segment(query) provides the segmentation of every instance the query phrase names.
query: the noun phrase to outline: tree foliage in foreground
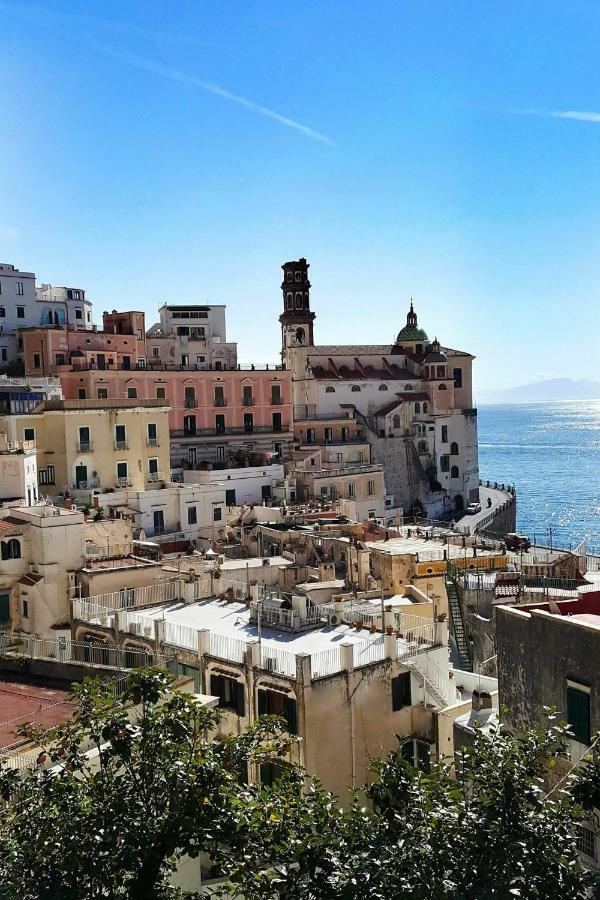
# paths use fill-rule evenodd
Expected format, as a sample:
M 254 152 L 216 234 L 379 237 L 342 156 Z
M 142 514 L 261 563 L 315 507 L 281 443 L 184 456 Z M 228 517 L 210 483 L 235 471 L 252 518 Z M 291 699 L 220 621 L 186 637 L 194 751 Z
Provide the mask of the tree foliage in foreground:
M 368 805 L 356 795 L 343 811 L 331 795 L 293 769 L 270 787 L 243 784 L 239 772 L 250 764 L 288 755 L 289 739 L 275 719 L 267 718 L 236 737 L 214 741 L 209 737 L 219 715 L 197 704 L 191 696 L 169 691 L 169 676 L 147 669 L 131 676 L 126 695 L 115 700 L 99 683 L 88 681 L 79 688 L 77 710 L 71 722 L 59 727 L 35 770 L 21 776 L 5 768 L 0 776 L 4 805 L 0 835 L 0 898 L 14 900 L 85 900 L 96 898 L 147 900 L 176 896 L 168 881 L 180 857 L 207 851 L 228 883 L 229 896 L 253 900 L 468 900 L 530 898 L 565 900 L 584 897 L 591 880 L 579 864 L 574 840 L 578 820 L 600 793 L 600 768 L 592 761 L 573 772 L 568 793 L 556 792 L 544 800 L 544 777 L 566 745 L 566 728 L 556 724 L 515 737 L 496 730 L 489 738 L 476 733 L 474 746 L 461 754 L 456 778 L 445 765 L 434 765 L 429 773 L 414 770 L 398 752 L 375 764 L 372 783 L 366 790 Z M 91 746 L 99 754 L 100 766 L 93 768 L 88 753 Z

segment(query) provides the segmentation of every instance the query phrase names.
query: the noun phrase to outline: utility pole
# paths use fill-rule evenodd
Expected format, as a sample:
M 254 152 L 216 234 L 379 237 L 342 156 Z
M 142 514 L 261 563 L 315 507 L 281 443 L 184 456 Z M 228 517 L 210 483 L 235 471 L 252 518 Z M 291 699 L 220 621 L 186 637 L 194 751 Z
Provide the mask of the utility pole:
M 551 525 L 550 524 L 546 530 L 549 536 L 550 544 L 550 550 L 552 553 L 553 547 L 553 539 L 555 528 Z

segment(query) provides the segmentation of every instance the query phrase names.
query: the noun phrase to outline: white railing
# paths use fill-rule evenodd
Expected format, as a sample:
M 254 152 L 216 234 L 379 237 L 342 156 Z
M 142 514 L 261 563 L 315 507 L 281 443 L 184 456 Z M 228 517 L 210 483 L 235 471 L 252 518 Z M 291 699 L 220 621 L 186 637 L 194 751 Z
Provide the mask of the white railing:
M 115 616 L 116 610 L 83 599 L 73 601 L 72 613 L 73 619 L 110 628 L 114 628 L 115 624 Z
M 402 636 L 397 638 L 396 647 L 396 653 L 397 659 L 405 659 L 427 651 L 437 643 L 437 632 L 436 623 L 432 622 L 431 623 L 407 630 Z
M 425 681 L 425 689 L 430 691 L 436 700 L 446 705 L 450 705 L 461 701 L 462 697 L 461 693 L 457 690 L 450 678 L 448 673 L 442 672 L 428 654 L 406 661 L 410 667 L 416 669 Z
M 91 605 L 97 608 L 102 608 L 106 611 L 157 605 L 178 599 L 180 594 L 180 583 L 178 578 L 170 581 L 164 581 L 143 587 L 129 588 L 124 588 L 119 591 L 92 596 L 88 598 L 80 598 L 78 602 Z M 198 589 L 204 584 L 204 580 L 200 579 L 195 583 Z
M 209 638 L 209 654 L 223 660 L 240 663 L 244 663 L 247 647 L 247 642 L 230 636 L 216 633 L 210 633 Z
M 311 678 L 320 678 L 335 674 L 344 670 L 341 648 L 336 647 L 331 649 L 317 652 L 311 655 Z
M 120 649 L 108 643 L 83 641 L 73 642 L 62 636 L 37 636 L 21 635 L 19 645 L 11 651 L 17 656 L 24 656 L 32 659 L 45 660 L 66 663 L 79 663 L 94 667 L 127 669 L 154 664 L 156 656 L 144 651 Z
M 295 654 L 271 646 L 267 646 L 263 644 L 261 648 L 261 665 L 263 669 L 292 678 L 296 678 L 296 658 Z
M 273 609 L 265 608 L 262 602 L 253 601 L 250 606 L 251 614 L 251 620 L 256 621 L 260 615 L 261 624 L 268 625 L 279 625 L 294 630 L 299 628 L 304 625 L 319 623 L 322 619 L 323 615 L 320 608 L 310 608 L 302 612 L 286 609 Z
M 586 571 L 600 571 L 600 556 L 586 555 Z
M 154 619 L 139 613 L 126 611 L 119 613 L 119 627 L 121 631 L 125 631 L 148 639 L 155 639 L 155 632 Z
M 100 481 L 97 477 L 83 481 L 79 481 L 77 485 L 75 485 L 75 489 L 88 490 L 96 489 L 100 488 Z
M 148 478 L 148 482 L 161 482 L 165 480 L 163 472 L 150 472 Z
M 169 644 L 194 651 L 198 650 L 198 633 L 195 628 L 177 623 L 166 621 L 164 632 L 164 641 Z
M 383 634 L 381 636 L 372 641 L 366 641 L 354 644 L 354 667 L 357 668 L 377 662 L 382 661 L 385 657 L 385 651 Z

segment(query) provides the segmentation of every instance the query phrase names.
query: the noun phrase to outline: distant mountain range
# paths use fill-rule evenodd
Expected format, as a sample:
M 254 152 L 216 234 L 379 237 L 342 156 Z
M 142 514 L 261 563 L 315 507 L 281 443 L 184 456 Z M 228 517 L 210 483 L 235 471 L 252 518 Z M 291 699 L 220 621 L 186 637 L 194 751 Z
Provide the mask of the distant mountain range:
M 585 379 L 575 380 L 567 378 L 558 378 L 547 380 L 539 381 L 508 389 L 490 390 L 482 390 L 477 393 L 476 399 L 479 404 L 492 403 L 501 403 L 547 401 L 600 399 L 600 381 Z

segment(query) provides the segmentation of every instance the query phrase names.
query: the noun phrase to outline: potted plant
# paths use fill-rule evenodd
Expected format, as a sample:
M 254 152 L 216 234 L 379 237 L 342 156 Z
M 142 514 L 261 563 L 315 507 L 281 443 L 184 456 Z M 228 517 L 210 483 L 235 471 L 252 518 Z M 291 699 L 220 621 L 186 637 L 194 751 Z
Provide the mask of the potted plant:
M 386 628 L 386 634 L 391 635 L 393 634 L 394 630 L 392 625 L 387 625 Z

